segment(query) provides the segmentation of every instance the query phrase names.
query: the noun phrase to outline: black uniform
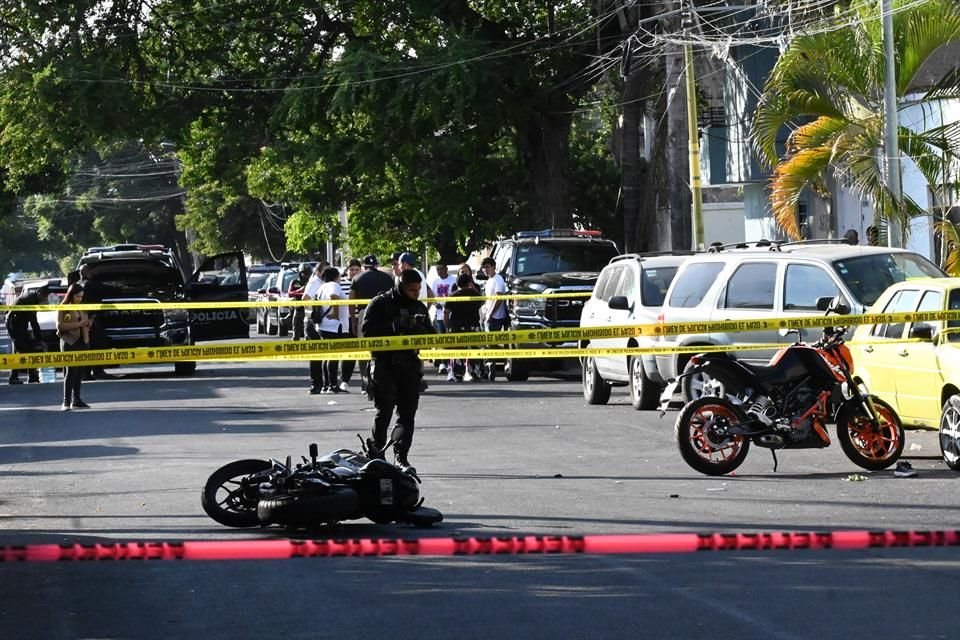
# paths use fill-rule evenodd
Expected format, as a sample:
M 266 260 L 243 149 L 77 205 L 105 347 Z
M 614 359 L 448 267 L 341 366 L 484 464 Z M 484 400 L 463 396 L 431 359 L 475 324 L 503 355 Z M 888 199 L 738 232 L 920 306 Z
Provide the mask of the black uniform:
M 374 351 L 371 364 L 370 384 L 376 409 L 372 440 L 375 447 L 381 450 L 387 443 L 387 430 L 395 408 L 397 412 L 397 427 L 402 436 L 394 448 L 399 464 L 406 465 L 415 426 L 415 415 L 418 407 L 422 374 L 420 358 L 416 350 Z M 418 300 L 411 299 L 401 291 L 398 285 L 374 298 L 365 310 L 361 334 L 365 337 L 374 337 L 433 333 L 425 305 Z
M 10 310 L 6 317 L 6 327 L 12 343 L 14 353 L 33 353 L 38 352 L 43 341 L 36 311 L 24 311 Z M 16 299 L 14 306 L 29 306 L 42 304 L 36 292 L 22 295 Z M 29 382 L 40 382 L 37 369 L 27 369 Z M 8 380 L 12 384 L 19 383 L 18 370 L 12 369 Z M 35 337 L 32 341 L 30 337 L 31 328 Z
M 109 340 L 106 335 L 104 323 L 105 319 L 101 312 L 87 312 L 91 321 L 90 334 L 90 349 L 103 350 L 110 348 Z M 82 282 L 85 304 L 101 304 L 105 298 L 109 298 L 112 294 L 112 289 L 100 282 L 88 279 Z M 114 377 L 105 371 L 103 365 L 96 365 L 87 369 L 84 376 L 88 379 L 102 379 Z

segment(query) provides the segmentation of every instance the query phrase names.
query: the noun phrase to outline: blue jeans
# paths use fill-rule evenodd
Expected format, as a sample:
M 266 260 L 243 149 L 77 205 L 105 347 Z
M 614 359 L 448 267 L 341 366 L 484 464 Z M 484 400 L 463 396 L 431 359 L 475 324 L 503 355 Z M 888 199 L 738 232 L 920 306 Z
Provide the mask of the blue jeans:
M 486 322 L 486 331 L 499 331 L 509 329 L 510 321 L 508 316 L 503 318 L 489 318 Z

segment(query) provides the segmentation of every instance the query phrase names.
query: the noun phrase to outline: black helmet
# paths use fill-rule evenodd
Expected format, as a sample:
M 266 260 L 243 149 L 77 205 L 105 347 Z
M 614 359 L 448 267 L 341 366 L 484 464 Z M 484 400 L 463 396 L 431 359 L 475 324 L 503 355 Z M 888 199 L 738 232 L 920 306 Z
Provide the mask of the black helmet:
M 313 270 L 313 265 L 310 263 L 305 262 L 300 264 L 298 270 L 300 273 L 307 272 L 312 272 Z

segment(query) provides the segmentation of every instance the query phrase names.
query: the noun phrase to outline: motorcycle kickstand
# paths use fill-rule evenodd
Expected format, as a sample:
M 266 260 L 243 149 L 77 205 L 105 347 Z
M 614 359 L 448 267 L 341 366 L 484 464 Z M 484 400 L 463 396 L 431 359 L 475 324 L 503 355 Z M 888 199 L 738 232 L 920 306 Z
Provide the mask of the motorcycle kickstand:
M 771 453 L 773 457 L 774 464 L 773 468 L 773 472 L 776 473 L 777 471 L 778 466 L 778 462 L 776 454 L 774 449 L 770 449 Z

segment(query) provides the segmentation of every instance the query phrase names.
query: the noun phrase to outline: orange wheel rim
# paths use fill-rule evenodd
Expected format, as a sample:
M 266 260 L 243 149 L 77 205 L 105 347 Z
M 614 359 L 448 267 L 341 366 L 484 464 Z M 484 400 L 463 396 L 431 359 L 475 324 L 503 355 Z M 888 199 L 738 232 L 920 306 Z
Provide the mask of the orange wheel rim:
M 866 416 L 858 415 L 847 425 L 851 441 L 860 454 L 869 459 L 879 461 L 885 460 L 894 455 L 900 449 L 901 433 L 889 409 L 877 405 L 878 420 L 879 425 L 875 428 Z
M 745 441 L 742 436 L 726 436 L 721 439 L 711 435 L 713 429 L 719 418 L 734 423 L 739 421 L 737 414 L 722 404 L 707 404 L 698 408 L 689 421 L 689 439 L 695 453 L 703 459 L 712 463 L 722 463 L 734 458 L 739 454 Z

